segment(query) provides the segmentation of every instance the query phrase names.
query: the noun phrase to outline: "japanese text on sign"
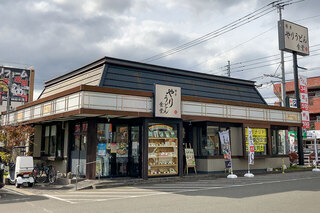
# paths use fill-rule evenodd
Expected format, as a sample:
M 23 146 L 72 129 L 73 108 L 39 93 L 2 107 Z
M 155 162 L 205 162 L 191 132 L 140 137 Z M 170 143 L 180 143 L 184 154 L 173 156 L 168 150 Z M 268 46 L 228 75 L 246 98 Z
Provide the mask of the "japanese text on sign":
M 163 117 L 180 118 L 181 116 L 181 88 L 177 87 L 161 85 L 156 84 L 158 85 L 155 85 L 155 116 L 158 117 Z
M 0 95 L 0 99 L 4 101 L 8 100 L 7 99 L 7 96 L 9 80 L 9 75 L 11 72 L 12 78 L 12 82 L 11 91 L 12 95 L 11 97 L 11 101 L 16 102 L 27 102 L 29 101 L 30 85 L 30 75 L 31 71 L 22 69 L 2 67 L 1 69 L 0 67 L 0 89 L 1 87 Z
M 304 27 L 291 22 L 284 20 L 282 20 L 278 22 L 279 44 L 279 49 L 282 50 L 289 52 L 297 52 L 297 54 L 302 55 L 304 56 L 309 55 L 309 46 L 308 33 L 308 29 Z
M 267 137 L 267 131 L 266 129 L 262 129 L 252 128 L 252 135 L 254 146 L 254 152 L 260 152 L 264 153 L 266 151 Z M 246 127 L 245 131 L 246 145 L 246 150 L 248 153 L 249 149 L 248 134 L 248 130 Z
M 301 101 L 301 107 L 302 111 L 301 114 L 301 118 L 304 130 L 305 129 L 309 129 L 310 127 L 310 119 L 309 110 L 308 95 L 307 82 L 307 78 L 303 76 L 300 76 L 299 80 L 299 84 Z

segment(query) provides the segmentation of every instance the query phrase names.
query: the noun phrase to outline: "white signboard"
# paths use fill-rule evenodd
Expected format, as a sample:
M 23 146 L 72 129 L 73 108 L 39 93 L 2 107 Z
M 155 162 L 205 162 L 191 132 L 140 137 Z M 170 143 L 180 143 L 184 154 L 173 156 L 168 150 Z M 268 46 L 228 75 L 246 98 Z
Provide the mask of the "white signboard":
M 155 87 L 155 117 L 179 118 L 181 118 L 181 88 L 179 87 L 169 86 L 156 84 Z
M 309 47 L 308 30 L 307 28 L 285 20 L 280 20 L 278 23 L 279 46 L 279 49 L 284 51 L 291 52 L 295 52 L 299 55 L 300 55 L 304 56 L 309 55 Z
M 317 137 L 315 138 L 320 139 L 320 130 L 311 130 L 307 131 L 307 138 L 312 138 Z

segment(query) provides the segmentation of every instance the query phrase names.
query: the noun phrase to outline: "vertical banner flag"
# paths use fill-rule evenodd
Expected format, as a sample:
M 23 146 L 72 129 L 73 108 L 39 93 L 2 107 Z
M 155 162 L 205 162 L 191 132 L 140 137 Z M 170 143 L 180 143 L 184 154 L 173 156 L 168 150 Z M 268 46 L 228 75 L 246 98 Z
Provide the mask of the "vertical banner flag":
M 248 143 L 249 141 L 248 146 L 249 146 L 248 153 L 248 161 L 249 165 L 254 165 L 254 143 L 253 139 L 252 128 L 251 130 L 248 126 Z
M 220 132 L 219 133 L 220 140 L 221 142 L 222 150 L 225 161 L 225 166 L 226 168 L 230 168 L 232 167 L 231 156 L 230 137 L 229 139 L 229 130 L 224 131 Z
M 309 107 L 308 100 L 308 95 L 307 82 L 307 78 L 303 76 L 300 76 L 299 81 L 300 96 L 301 102 L 301 108 L 302 110 L 301 115 L 303 127 L 303 129 L 309 129 L 310 127 Z

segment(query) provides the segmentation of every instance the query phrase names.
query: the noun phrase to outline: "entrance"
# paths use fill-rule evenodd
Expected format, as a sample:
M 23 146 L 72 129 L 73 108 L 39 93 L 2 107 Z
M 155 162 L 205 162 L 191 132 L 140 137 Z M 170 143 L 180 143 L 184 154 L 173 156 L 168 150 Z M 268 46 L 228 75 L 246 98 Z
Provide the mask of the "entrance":
M 87 142 L 87 135 L 88 123 L 86 122 L 79 122 L 74 125 L 74 131 L 73 135 L 74 135 L 72 143 L 71 160 L 71 171 L 73 175 L 77 174 L 77 167 L 79 164 L 79 168 L 78 173 L 81 177 L 86 175 L 86 170 Z
M 141 162 L 140 158 L 141 154 L 140 141 L 140 126 L 117 125 L 113 125 L 109 123 L 97 123 L 97 148 L 96 161 L 97 159 L 96 168 L 96 176 L 108 177 L 130 176 L 135 177 L 140 176 L 141 166 Z

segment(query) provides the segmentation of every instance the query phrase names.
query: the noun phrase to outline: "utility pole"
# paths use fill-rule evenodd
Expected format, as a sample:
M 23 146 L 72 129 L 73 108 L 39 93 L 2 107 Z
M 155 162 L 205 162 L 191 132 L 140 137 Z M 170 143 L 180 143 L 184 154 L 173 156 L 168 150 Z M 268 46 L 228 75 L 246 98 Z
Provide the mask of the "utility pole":
M 9 70 L 9 80 L 8 84 L 7 99 L 7 105 L 6 109 L 7 123 L 5 124 L 9 125 L 9 115 L 11 103 L 11 96 L 12 80 L 12 72 L 13 71 Z
M 230 66 L 230 62 L 228 59 L 227 72 L 228 77 L 231 77 L 231 71 Z
M 3 91 L 4 84 L 4 80 L 3 82 L 4 76 L 4 69 L 2 66 L 1 71 L 0 77 L 1 79 L 1 83 L 0 84 L 1 84 L 0 88 L 0 92 L 2 93 L 4 90 Z M 1 94 L 0 105 L 1 107 L 3 103 L 3 98 L 2 94 Z
M 299 83 L 298 71 L 297 56 L 297 52 L 293 52 L 293 69 L 294 73 L 295 91 L 297 104 L 297 108 L 300 109 L 301 109 L 301 105 L 300 94 L 299 86 L 298 81 Z M 297 128 L 298 150 L 299 158 L 299 165 L 304 165 L 303 145 L 302 136 L 302 129 L 299 125 Z
M 285 79 L 285 75 L 284 58 L 284 51 L 282 50 L 280 51 L 281 59 L 281 68 L 282 74 L 281 89 L 282 107 L 287 107 L 286 100 L 286 89 L 285 84 L 286 86 Z M 279 20 L 282 20 L 282 12 L 281 12 L 285 5 L 283 5 L 277 4 L 276 6 L 278 10 L 279 16 Z

